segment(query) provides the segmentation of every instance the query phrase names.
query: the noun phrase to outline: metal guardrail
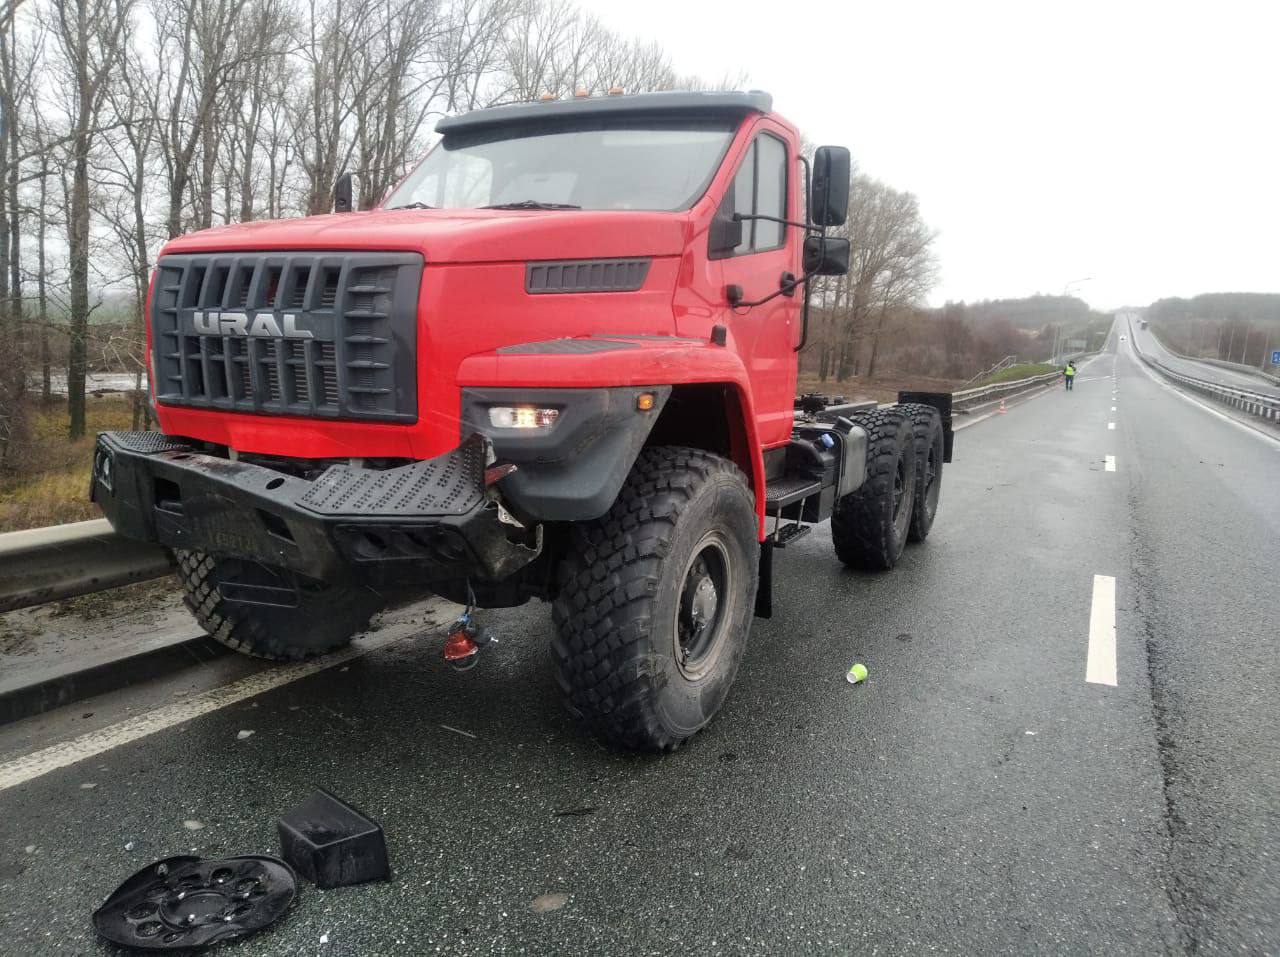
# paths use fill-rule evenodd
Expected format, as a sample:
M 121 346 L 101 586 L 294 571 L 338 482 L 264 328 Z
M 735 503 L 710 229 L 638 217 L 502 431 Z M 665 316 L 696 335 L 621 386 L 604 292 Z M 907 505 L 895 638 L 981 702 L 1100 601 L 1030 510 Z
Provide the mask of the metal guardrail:
M 1264 369 L 1240 363 L 1209 357 L 1200 357 L 1183 354 L 1172 348 L 1158 335 L 1150 328 L 1145 329 L 1152 337 L 1167 352 L 1174 357 L 1188 361 L 1208 364 L 1238 372 L 1258 376 L 1280 386 L 1280 376 L 1268 372 Z M 1130 326 L 1130 335 L 1134 331 Z M 1135 348 L 1137 343 L 1135 339 Z
M 1135 350 L 1141 360 L 1167 378 L 1193 391 L 1269 421 L 1280 422 L 1280 398 L 1220 384 L 1188 376 L 1174 371 L 1142 352 L 1135 344 Z
M 953 410 L 960 412 L 968 412 L 980 406 L 1042 387 L 1061 380 L 1062 372 L 1056 371 L 1024 379 L 1007 381 L 952 393 Z
M 155 545 L 128 540 L 116 534 L 104 518 L 71 524 L 0 534 L 0 612 L 7 611 L 162 577 L 173 569 L 168 553 Z
M 1262 377 L 1272 383 L 1280 385 L 1280 376 L 1274 375 L 1260 368 L 1228 361 L 1205 357 L 1200 358 L 1187 356 L 1168 350 L 1173 354 L 1189 361 L 1205 363 L 1246 374 Z

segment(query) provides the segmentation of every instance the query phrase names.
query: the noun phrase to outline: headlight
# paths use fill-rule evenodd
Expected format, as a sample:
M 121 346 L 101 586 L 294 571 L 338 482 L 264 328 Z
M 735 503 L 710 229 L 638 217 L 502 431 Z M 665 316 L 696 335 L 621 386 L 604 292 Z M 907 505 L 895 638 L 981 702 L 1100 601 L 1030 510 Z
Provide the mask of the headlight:
M 511 429 L 548 429 L 554 425 L 560 413 L 558 409 L 529 406 L 495 406 L 488 409 L 490 423 L 496 428 Z

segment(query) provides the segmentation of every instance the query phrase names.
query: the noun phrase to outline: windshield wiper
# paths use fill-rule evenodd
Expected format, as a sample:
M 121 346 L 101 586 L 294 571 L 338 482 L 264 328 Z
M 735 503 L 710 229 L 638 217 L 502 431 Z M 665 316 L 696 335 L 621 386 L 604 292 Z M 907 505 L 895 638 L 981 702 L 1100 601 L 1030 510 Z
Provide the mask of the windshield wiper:
M 390 207 L 391 210 L 410 209 L 436 209 L 437 207 L 421 202 L 414 201 L 396 206 L 397 207 Z
M 581 205 L 537 201 L 537 200 L 528 199 L 520 201 L 496 204 L 480 207 L 484 209 L 507 210 L 519 210 L 523 209 L 542 210 L 581 209 Z

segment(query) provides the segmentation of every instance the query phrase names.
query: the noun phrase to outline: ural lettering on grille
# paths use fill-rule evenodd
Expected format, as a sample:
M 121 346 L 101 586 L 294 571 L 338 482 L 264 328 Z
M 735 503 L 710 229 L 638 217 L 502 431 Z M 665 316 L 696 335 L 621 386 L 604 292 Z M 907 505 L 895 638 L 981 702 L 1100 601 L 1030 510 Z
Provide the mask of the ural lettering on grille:
M 423 267 L 421 255 L 405 253 L 300 253 L 178 254 L 160 259 L 153 292 L 151 315 L 156 398 L 159 403 L 257 413 L 411 422 L 417 415 L 416 353 L 418 296 Z

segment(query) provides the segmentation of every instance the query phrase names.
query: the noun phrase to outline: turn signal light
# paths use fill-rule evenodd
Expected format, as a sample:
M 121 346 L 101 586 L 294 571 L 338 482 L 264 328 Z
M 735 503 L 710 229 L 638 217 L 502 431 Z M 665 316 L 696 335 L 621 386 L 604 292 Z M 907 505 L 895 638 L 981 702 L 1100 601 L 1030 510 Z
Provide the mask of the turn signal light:
M 560 413 L 558 409 L 527 406 L 518 406 L 514 407 L 489 407 L 489 420 L 494 427 L 508 429 L 547 429 L 554 425 Z
M 643 412 L 651 411 L 655 406 L 655 395 L 652 393 L 642 393 L 637 396 L 636 405 L 637 410 Z

